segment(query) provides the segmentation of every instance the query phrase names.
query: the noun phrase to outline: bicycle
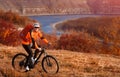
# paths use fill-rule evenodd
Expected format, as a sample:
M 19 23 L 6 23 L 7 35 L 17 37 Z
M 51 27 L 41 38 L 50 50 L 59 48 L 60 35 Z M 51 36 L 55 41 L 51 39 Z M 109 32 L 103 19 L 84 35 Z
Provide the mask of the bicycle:
M 34 66 L 40 62 L 39 60 L 42 55 L 44 54 L 44 57 L 42 59 L 42 63 L 41 61 L 42 65 L 42 69 L 47 73 L 55 74 L 56 73 L 59 71 L 59 65 L 56 59 L 56 58 L 51 55 L 48 55 L 45 51 L 46 48 L 44 46 L 40 52 L 39 52 L 37 57 L 35 58 L 37 58 L 34 64 L 32 65 Z M 27 58 L 27 55 L 23 53 L 19 53 L 15 55 L 12 59 L 12 67 L 16 70 L 20 72 L 25 72 L 26 71 L 25 66 Z

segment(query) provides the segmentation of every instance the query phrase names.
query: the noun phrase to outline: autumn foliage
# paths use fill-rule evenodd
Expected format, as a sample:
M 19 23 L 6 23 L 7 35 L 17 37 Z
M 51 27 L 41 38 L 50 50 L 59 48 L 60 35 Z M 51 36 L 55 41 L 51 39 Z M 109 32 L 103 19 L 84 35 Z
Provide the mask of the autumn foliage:
M 75 51 L 80 51 L 84 52 L 82 51 L 86 52 L 90 52 L 91 50 L 95 50 L 95 46 L 97 46 L 97 43 L 98 39 L 95 39 L 97 38 L 91 36 L 88 34 L 84 32 L 76 33 L 78 32 L 72 32 L 74 33 L 67 34 L 63 34 L 60 38 L 58 42 L 58 48 L 63 49 L 65 49 Z
M 19 34 L 19 30 L 18 32 L 17 30 L 14 26 L 14 25 L 3 20 L 0 20 L 0 43 L 7 45 L 10 45 L 15 46 L 20 44 L 20 40 L 18 34 Z
M 61 30 L 67 33 L 65 34 L 63 34 L 60 38 L 58 42 L 59 42 L 58 45 L 59 45 L 58 48 L 63 49 L 65 49 L 75 51 L 89 52 L 102 53 L 107 53 L 111 54 L 120 55 L 120 24 L 119 20 L 120 22 L 120 17 L 92 17 L 88 18 L 80 18 L 80 19 L 65 21 L 67 22 L 57 24 L 57 26 L 56 26 L 58 30 Z
M 19 14 L 11 12 L 12 11 L 5 12 L 0 10 L 0 43 L 11 46 L 16 46 L 20 45 L 20 41 L 18 28 L 20 27 L 24 27 L 27 23 L 32 22 L 34 22 L 34 20 L 32 20 L 24 16 L 20 16 Z
M 30 22 L 32 22 L 36 21 L 24 16 L 20 16 L 18 13 L 14 13 L 11 11 L 3 12 L 5 11 L 0 11 L 0 19 L 1 19 L 14 24 L 19 25 L 19 27 L 23 26 L 22 27 L 26 25 L 26 24 Z
M 78 31 L 82 32 L 80 31 L 85 31 L 90 34 L 91 34 L 100 39 L 105 40 L 113 41 L 117 40 L 118 43 L 118 40 L 116 39 L 120 39 L 119 30 L 120 32 L 120 24 L 119 20 L 120 22 L 120 17 L 89 17 L 87 18 L 82 18 L 74 20 L 70 20 L 66 22 L 58 24 L 56 25 L 58 26 L 56 26 L 58 30 L 69 31 L 73 30 L 74 31 Z

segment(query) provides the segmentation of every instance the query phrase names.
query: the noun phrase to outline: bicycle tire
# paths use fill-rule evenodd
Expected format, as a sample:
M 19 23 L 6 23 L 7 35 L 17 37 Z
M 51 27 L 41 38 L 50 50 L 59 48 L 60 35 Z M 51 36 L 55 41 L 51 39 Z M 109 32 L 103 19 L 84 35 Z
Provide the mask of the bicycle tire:
M 17 71 L 21 72 L 25 72 L 26 71 L 25 66 L 26 61 L 27 59 L 27 55 L 26 55 L 23 53 L 19 53 L 15 55 L 12 59 L 12 67 Z
M 45 56 L 42 60 L 42 67 L 45 72 L 51 74 L 56 74 L 59 70 L 59 65 L 57 61 L 53 56 L 49 55 Z M 54 61 L 54 63 L 51 62 Z M 48 66 L 47 68 L 45 67 Z M 55 64 L 55 68 L 54 66 Z M 45 63 L 46 63 L 46 64 L 45 65 Z

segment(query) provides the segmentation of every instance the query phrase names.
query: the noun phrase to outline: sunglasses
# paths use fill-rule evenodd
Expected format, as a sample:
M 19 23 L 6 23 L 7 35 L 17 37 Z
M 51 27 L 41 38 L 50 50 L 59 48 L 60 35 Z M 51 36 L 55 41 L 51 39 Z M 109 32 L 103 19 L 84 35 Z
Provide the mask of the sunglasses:
M 33 27 L 36 28 L 40 28 L 38 27 Z

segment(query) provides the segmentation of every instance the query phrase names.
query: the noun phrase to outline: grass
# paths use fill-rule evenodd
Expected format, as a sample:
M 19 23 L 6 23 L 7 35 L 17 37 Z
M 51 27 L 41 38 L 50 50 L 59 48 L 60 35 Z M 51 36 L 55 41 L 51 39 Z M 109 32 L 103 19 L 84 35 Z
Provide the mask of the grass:
M 21 73 L 16 71 L 12 68 L 11 63 L 12 58 L 15 54 L 21 52 L 22 50 L 23 54 L 25 52 L 21 46 L 17 47 L 12 47 L 1 45 L 0 49 L 0 54 L 5 54 L 4 55 L 4 58 L 3 55 L 0 56 L 1 57 L 0 60 L 2 63 L 0 63 L 0 73 L 2 73 L 3 77 L 37 77 L 35 76 L 40 77 L 119 77 L 120 75 L 120 67 L 119 62 L 120 62 L 119 58 L 120 58 L 119 56 L 114 57 L 111 55 L 100 54 L 86 53 L 74 52 L 63 50 L 47 50 L 47 52 L 57 58 L 58 61 L 60 66 L 60 69 L 58 73 L 53 75 L 47 74 L 42 70 L 41 64 L 38 64 L 35 68 L 30 71 L 26 73 Z M 19 48 L 19 52 L 18 50 Z

